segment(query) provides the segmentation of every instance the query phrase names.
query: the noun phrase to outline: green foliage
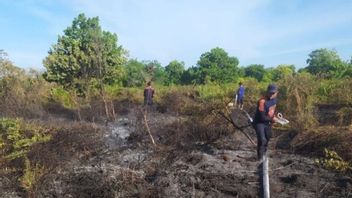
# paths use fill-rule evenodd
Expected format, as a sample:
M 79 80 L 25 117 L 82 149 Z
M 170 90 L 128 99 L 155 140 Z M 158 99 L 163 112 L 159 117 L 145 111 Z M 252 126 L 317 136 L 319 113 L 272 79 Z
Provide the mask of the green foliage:
M 141 62 L 135 59 L 130 59 L 124 66 L 125 74 L 126 74 L 123 79 L 123 85 L 127 87 L 131 87 L 135 86 L 136 87 L 143 86 L 146 82 L 151 81 L 152 81 L 158 84 L 167 84 L 169 80 L 168 79 L 168 74 L 165 69 L 159 62 L 155 60 L 151 61 L 143 61 Z
M 281 64 L 283 65 L 278 65 L 277 67 L 272 69 L 272 80 L 274 81 L 278 81 L 285 78 L 289 77 L 295 74 L 295 66 L 293 65 L 289 65 Z
M 40 165 L 36 164 L 33 166 L 28 158 L 25 158 L 24 164 L 25 163 L 24 173 L 20 179 L 21 185 L 21 186 L 29 192 L 33 191 L 33 189 L 36 184 L 43 175 L 44 175 L 45 171 L 45 167 Z
M 309 57 L 307 60 L 308 66 L 304 69 L 306 70 L 310 73 L 315 75 L 319 75 L 323 77 L 331 77 L 335 76 L 336 77 L 340 76 L 341 71 L 343 71 L 345 67 L 345 63 L 341 60 L 339 56 L 335 50 L 330 50 L 323 48 L 312 51 L 309 55 Z
M 154 60 L 152 61 L 144 61 L 144 65 L 145 63 L 146 70 L 150 77 L 147 81 L 153 81 L 156 83 L 161 84 L 165 84 L 167 81 L 167 74 L 164 67 L 162 67 L 160 63 L 158 61 Z
M 51 136 L 45 134 L 45 130 L 37 126 L 29 124 L 26 124 L 22 121 L 18 119 L 14 119 L 2 118 L 0 121 L 0 133 L 1 135 L 0 142 L 1 147 L 0 148 L 2 152 L 1 155 L 7 159 L 11 160 L 14 159 L 24 157 L 30 149 L 31 146 L 37 143 L 45 142 L 50 140 Z
M 256 105 L 259 98 L 263 96 L 266 93 L 264 93 L 267 87 L 267 83 L 261 83 L 256 80 L 257 79 L 251 78 L 245 78 L 241 80 L 241 81 L 245 87 L 245 106 Z
M 185 70 L 185 66 L 184 62 L 179 62 L 175 60 L 173 61 L 172 61 L 165 67 L 165 71 L 167 75 L 168 78 L 166 84 L 170 85 L 171 84 L 180 84 L 181 82 L 181 78 Z
M 344 63 L 342 68 L 341 71 L 336 73 L 335 76 L 338 78 L 352 78 L 352 63 L 346 64 L 348 63 Z
M 205 85 L 200 85 L 196 87 L 196 89 L 199 93 L 200 98 L 206 101 L 212 101 L 222 99 L 226 97 L 227 96 L 233 95 L 234 90 L 233 87 L 234 86 L 230 86 L 227 84 L 207 84 Z
M 213 82 L 218 83 L 226 83 L 233 82 L 238 76 L 238 66 L 239 62 L 237 58 L 228 56 L 228 53 L 224 49 L 220 48 L 215 48 L 210 50 L 210 52 L 203 53 L 200 58 L 197 64 L 199 70 L 196 71 L 200 73 L 196 76 L 199 78 L 198 82 L 203 83 Z
M 27 153 L 30 152 L 35 144 L 47 142 L 51 139 L 51 135 L 48 134 L 48 130 L 36 125 L 37 124 L 26 123 L 22 120 L 18 119 L 0 118 L 0 158 L 2 162 L 7 162 L 11 161 L 15 159 L 23 159 L 14 162 L 16 162 L 15 166 L 16 168 L 20 167 L 23 173 L 19 178 L 22 187 L 28 192 L 32 192 L 34 187 L 37 182 L 45 172 L 45 167 L 38 164 L 32 165 L 28 157 Z M 1 165 L 7 167 L 11 164 L 5 163 Z
M 181 84 L 185 85 L 194 84 L 198 84 L 202 83 L 199 81 L 201 80 L 200 75 L 199 68 L 195 67 L 191 67 L 184 71 L 181 77 Z
M 83 92 L 90 80 L 95 78 L 104 83 L 116 83 L 122 78 L 123 74 L 122 65 L 125 61 L 125 52 L 122 47 L 117 45 L 117 35 L 102 30 L 100 26 L 98 17 L 90 18 L 86 18 L 84 14 L 80 14 L 77 18 L 74 19 L 71 26 L 64 30 L 64 35 L 59 37 L 57 43 L 53 45 L 43 63 L 47 70 L 44 74 L 45 79 L 51 82 L 55 82 L 67 88 L 76 88 L 77 91 Z
M 122 91 L 123 90 L 121 86 L 113 85 L 105 85 L 105 90 L 107 94 L 114 98 L 117 98 Z
M 349 78 L 337 79 L 324 79 L 319 81 L 320 84 L 317 90 L 317 93 L 315 93 L 319 99 L 321 103 L 325 103 L 344 104 L 352 104 L 352 82 L 351 78 L 347 77 Z
M 123 85 L 129 87 L 138 86 L 136 87 L 144 85 L 145 83 L 148 79 L 150 80 L 151 78 L 146 71 L 145 65 L 141 62 L 135 59 L 131 59 L 124 65 L 125 71 L 125 75 L 123 81 Z
M 237 80 L 235 83 L 217 84 L 215 84 L 209 83 L 205 85 L 200 85 L 193 88 L 199 93 L 199 97 L 203 100 L 208 101 L 218 101 L 229 102 L 229 100 L 233 99 L 236 91 L 237 91 L 238 87 L 238 82 L 242 82 L 245 87 L 245 104 L 249 106 L 255 104 L 261 95 L 262 90 L 264 90 L 266 86 L 266 84 L 262 84 L 257 82 L 256 79 L 250 78 L 242 78 Z
M 266 68 L 262 79 L 262 82 L 269 83 L 273 82 L 274 80 L 273 81 L 274 77 L 274 68 Z
M 76 104 L 73 98 L 70 93 L 71 92 L 66 91 L 64 88 L 60 87 L 56 87 L 51 90 L 51 99 L 57 102 L 66 108 L 70 109 L 74 109 L 77 108 Z
M 256 79 L 260 82 L 262 81 L 264 76 L 266 72 L 265 68 L 264 70 L 264 65 L 257 64 L 253 64 L 251 65 L 250 65 L 244 68 L 244 73 L 245 77 L 252 77 Z
M 349 163 L 345 161 L 334 151 L 329 150 L 325 148 L 324 151 L 324 158 L 315 160 L 316 164 L 323 166 L 324 168 L 340 172 L 345 172 L 349 170 L 352 170 L 352 164 Z

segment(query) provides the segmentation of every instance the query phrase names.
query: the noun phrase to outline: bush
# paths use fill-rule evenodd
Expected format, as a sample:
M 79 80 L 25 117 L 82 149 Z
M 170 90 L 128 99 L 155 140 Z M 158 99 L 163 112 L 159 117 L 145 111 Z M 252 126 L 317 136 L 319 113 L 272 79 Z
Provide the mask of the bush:
M 24 173 L 22 177 L 20 178 L 21 184 L 21 186 L 29 193 L 31 193 L 35 190 L 33 189 L 41 177 L 45 174 L 46 170 L 44 166 L 40 166 L 39 164 L 32 165 L 29 159 L 27 158 L 26 158 L 24 163 L 25 163 Z
M 351 105 L 352 103 L 352 79 L 350 78 L 346 78 L 342 79 L 338 79 L 320 80 L 320 84 L 318 89 L 317 90 L 316 94 L 320 100 L 319 102 L 324 103 L 336 104 L 340 104 Z
M 33 72 L 31 73 L 26 73 L 22 71 L 15 72 L 8 68 L 0 68 L 0 73 L 5 71 L 5 76 L 1 76 L 0 83 L 0 107 L 1 111 L 0 114 L 4 117 L 24 117 L 31 118 L 38 117 L 40 118 L 45 116 L 44 114 L 43 105 L 46 101 L 48 97 L 50 88 L 52 85 L 48 83 L 41 78 L 39 74 Z
M 352 161 L 352 149 L 350 145 L 352 140 L 352 128 L 346 127 L 323 126 L 319 127 L 305 131 L 300 132 L 294 137 L 291 143 L 292 148 L 296 153 L 312 155 L 324 156 L 324 149 L 333 150 L 338 153 L 344 159 L 348 161 Z
M 324 158 L 318 159 L 316 161 L 317 164 L 323 166 L 324 168 L 340 172 L 344 172 L 352 170 L 352 164 L 349 163 L 343 160 L 335 151 L 329 150 L 325 148 L 324 151 L 325 155 Z
M 6 169 L 8 168 L 14 168 L 22 173 L 19 178 L 21 185 L 28 193 L 32 192 L 35 185 L 38 180 L 39 180 L 46 170 L 45 166 L 40 166 L 36 163 L 32 164 L 28 157 L 28 153 L 32 150 L 33 146 L 41 143 L 48 142 L 51 138 L 49 131 L 35 124 L 25 123 L 23 120 L 17 119 L 2 118 L 0 121 L 0 147 L 1 151 L 0 156 L 2 163 L 3 161 L 2 167 Z
M 352 108 L 350 107 L 344 107 L 342 108 L 337 111 L 338 120 L 337 124 L 341 126 L 346 125 L 351 125 L 352 123 Z
M 11 160 L 24 157 L 29 151 L 32 145 L 44 142 L 49 141 L 51 137 L 45 129 L 37 126 L 33 124 L 25 124 L 22 120 L 18 119 L 12 119 L 2 118 L 0 121 L 0 131 L 1 135 L 0 142 L 0 147 L 2 151 L 1 156 L 9 160 Z
M 307 73 L 300 73 L 294 76 L 289 76 L 285 78 L 279 82 L 279 90 L 280 92 L 278 108 L 285 116 L 289 120 L 291 120 L 291 126 L 297 129 L 306 129 L 317 125 L 318 123 L 314 114 L 315 104 L 316 106 L 317 100 L 316 95 L 314 95 L 316 89 L 318 85 L 315 78 Z
M 73 109 L 77 108 L 77 106 L 73 98 L 70 93 L 61 87 L 56 87 L 51 89 L 51 93 L 50 95 L 52 100 L 59 103 L 60 104 L 62 104 L 62 106 L 68 109 Z

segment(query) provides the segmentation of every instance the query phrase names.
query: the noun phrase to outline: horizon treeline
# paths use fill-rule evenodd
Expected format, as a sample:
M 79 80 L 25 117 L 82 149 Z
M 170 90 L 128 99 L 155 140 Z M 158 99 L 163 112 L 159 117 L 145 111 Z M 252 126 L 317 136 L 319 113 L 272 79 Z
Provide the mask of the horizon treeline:
M 252 78 L 259 82 L 267 82 L 278 81 L 286 76 L 304 72 L 326 79 L 338 79 L 348 77 L 352 77 L 352 60 L 342 60 L 335 50 L 323 48 L 317 49 L 308 54 L 307 62 L 307 66 L 302 68 L 297 71 L 294 64 L 283 64 L 267 68 L 261 64 L 251 64 L 247 66 L 240 66 L 238 58 L 230 55 L 222 48 L 216 47 L 200 55 L 200 57 L 196 65 L 187 67 L 183 61 L 175 60 L 166 65 L 162 65 L 156 60 L 148 60 L 140 61 L 137 59 L 129 59 L 127 50 L 118 44 L 118 38 L 117 34 L 102 30 L 98 17 L 88 18 L 83 14 L 79 14 L 73 21 L 71 26 L 67 27 L 63 32 L 63 35 L 59 35 L 57 42 L 53 44 L 43 62 L 45 69 L 43 76 L 48 82 L 55 82 L 67 88 L 74 87 L 82 91 L 87 84 L 99 87 L 105 84 L 122 86 L 127 87 L 142 86 L 149 81 L 162 85 L 189 85 L 214 83 L 216 84 L 237 82 L 247 78 Z M 0 50 L 0 61 L 14 66 L 8 59 L 5 50 Z

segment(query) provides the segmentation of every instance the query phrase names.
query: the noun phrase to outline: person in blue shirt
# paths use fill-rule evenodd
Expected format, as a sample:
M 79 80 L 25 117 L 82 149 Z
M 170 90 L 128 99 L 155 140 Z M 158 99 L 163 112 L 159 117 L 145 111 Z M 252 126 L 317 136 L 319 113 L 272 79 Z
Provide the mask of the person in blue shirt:
M 238 109 L 239 107 L 242 111 L 243 107 L 243 98 L 244 100 L 245 89 L 241 81 L 239 84 L 239 87 L 236 93 L 236 102 L 238 106 Z
M 277 100 L 278 90 L 276 85 L 274 84 L 270 84 L 267 89 L 267 92 L 265 96 L 259 99 L 257 106 L 256 111 L 253 122 L 253 126 L 255 129 L 257 137 L 257 152 L 258 160 L 263 160 L 263 158 L 266 153 L 269 141 L 271 137 L 271 133 L 272 124 L 278 122 L 278 118 L 275 115 Z

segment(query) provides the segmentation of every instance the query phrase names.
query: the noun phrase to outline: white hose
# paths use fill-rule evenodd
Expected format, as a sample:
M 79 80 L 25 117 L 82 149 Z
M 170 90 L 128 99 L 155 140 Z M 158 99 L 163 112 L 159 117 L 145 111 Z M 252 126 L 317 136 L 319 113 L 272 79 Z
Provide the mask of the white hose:
M 263 161 L 263 192 L 264 190 L 263 198 L 270 198 L 270 192 L 269 175 L 269 163 L 268 165 L 269 160 L 266 153 L 265 153 Z
M 238 95 L 236 93 L 235 98 L 235 107 L 237 104 Z

